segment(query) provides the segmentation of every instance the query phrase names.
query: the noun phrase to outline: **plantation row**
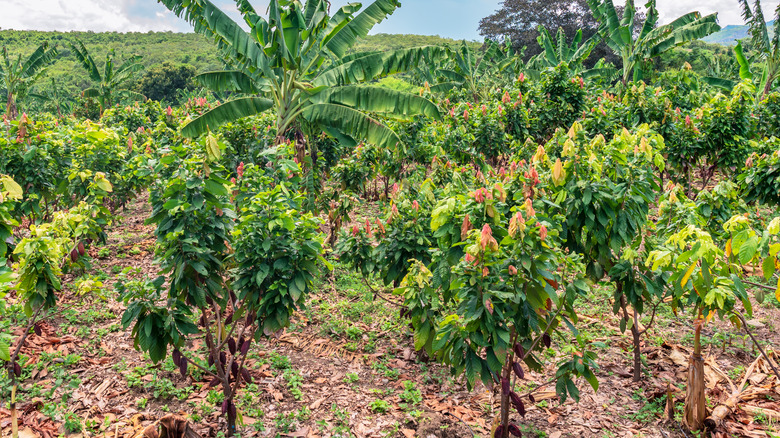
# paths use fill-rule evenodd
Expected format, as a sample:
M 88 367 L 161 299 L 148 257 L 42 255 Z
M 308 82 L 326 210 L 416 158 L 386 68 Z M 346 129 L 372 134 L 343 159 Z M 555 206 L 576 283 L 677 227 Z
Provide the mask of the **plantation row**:
M 617 71 L 603 64 L 590 71 L 581 67 L 586 54 L 541 37 L 550 52 L 526 65 L 508 49 L 490 42 L 479 55 L 467 44 L 456 50 L 434 47 L 347 55 L 358 37 L 399 6 L 394 0 L 377 0 L 353 21 L 354 6 L 345 6 L 331 17 L 325 1 L 271 2 L 268 23 L 245 1 L 238 5 L 253 31 L 248 34 L 210 2 L 162 2 L 212 38 L 235 70 L 202 74 L 199 79 L 229 100 L 197 98 L 176 109 L 151 101 L 106 107 L 97 121 L 43 114 L 4 117 L 0 156 L 0 312 L 25 312 L 20 338 L 0 332 L 0 360 L 7 362 L 10 411 L 16 428 L 17 400 L 26 398 L 18 379 L 28 376 L 19 355 L 28 334 L 41 332 L 41 322 L 54 316 L 64 293 L 89 294 L 90 286 L 66 287 L 66 280 L 86 271 L 121 208 L 147 190 L 152 211 L 147 223 L 155 226 L 155 275 L 145 279 L 119 277 L 114 286 L 125 309 L 120 321 L 138 348 L 157 364 L 169 355 L 182 376 L 205 377 L 205 387 L 219 387 L 228 436 L 241 432 L 240 393 L 254 381 L 246 360 L 260 339 L 281 334 L 307 302 L 316 282 L 337 261 L 391 288 L 413 333 L 413 349 L 446 366 L 472 390 L 479 382 L 501 394 L 491 436 L 520 436 L 522 419 L 540 387 L 525 388 L 525 373 L 555 367 L 554 386 L 559 401 L 578 400 L 583 382 L 598 390 L 599 343 L 579 332 L 578 301 L 589 298 L 595 284 L 613 287 L 612 310 L 631 337 L 634 382 L 643 379 L 643 339 L 661 308 L 690 313 L 696 321 L 682 423 L 692 431 L 720 427 L 724 419 L 706 412 L 702 328 L 718 319 L 748 331 L 754 302 L 779 299 L 780 218 L 773 211 L 780 198 L 780 94 L 772 89 L 776 65 L 767 59 L 763 77 L 743 72 L 740 83 L 701 77 L 686 67 L 661 74 L 652 85 L 641 81 L 649 60 L 698 31 L 713 31 L 715 18 L 688 14 L 671 25 L 656 27 L 658 15 L 653 2 L 637 46 L 626 43 L 621 81 L 612 83 Z M 634 7 L 627 7 L 618 26 L 611 1 L 591 5 L 605 37 L 634 28 Z M 417 94 L 401 92 L 371 81 L 413 70 Z M 768 352 L 755 343 L 776 374 Z
M 404 140 L 404 147 L 394 151 L 363 144 L 351 150 L 323 137 L 316 142 L 316 166 L 290 142 L 271 147 L 277 139 L 271 117 L 259 116 L 227 125 L 195 142 L 177 134 L 186 120 L 211 106 L 202 101 L 172 111 L 154 102 L 107 110 L 99 123 L 41 116 L 6 123 L 2 146 L 2 232 L 4 281 L 31 317 L 56 306 L 62 275 L 89 267 L 88 247 L 98 245 L 115 211 L 139 191 L 150 189 L 162 278 L 118 286 L 128 307 L 121 322 L 132 329 L 137 344 L 156 362 L 171 351 L 184 374 L 192 362 L 235 394 L 242 379 L 241 360 L 253 337 L 280 331 L 303 302 L 319 269 L 329 266 L 322 256 L 326 236 L 336 256 L 366 277 L 376 276 L 402 297 L 413 328 L 416 347 L 464 374 L 469 385 L 523 379 L 523 366 L 540 371 L 545 358 L 538 350 L 555 342 L 571 354 L 558 365 L 556 390 L 562 399 L 579 396 L 574 380 L 581 375 L 596 389 L 594 370 L 598 365 L 591 345 L 576 336 L 576 300 L 588 293 L 590 283 L 605 279 L 615 284 L 614 310 L 633 335 L 636 379 L 640 379 L 640 329 L 631 321 L 661 304 L 695 313 L 704 324 L 715 316 L 740 324 L 750 316 L 751 304 L 742 279 L 747 265 L 760 267 L 765 283 L 775 288 L 780 222 L 753 205 L 777 203 L 778 139 L 758 136 L 777 132 L 773 94 L 757 104 L 742 95 L 713 94 L 686 70 L 667 75 L 685 77 L 695 85 L 690 90 L 634 85 L 620 99 L 560 68 L 544 73 L 538 82 L 520 77 L 511 88 L 493 90 L 490 100 L 473 103 L 454 94 L 439 103 L 445 116 L 439 121 L 390 122 Z M 349 223 L 350 214 L 368 199 L 378 199 L 383 211 L 373 222 Z M 186 352 L 185 339 L 202 334 L 213 337 L 205 357 L 197 359 Z M 509 389 L 505 399 L 521 412 L 527 402 Z M 11 360 L 6 334 L 2 360 Z M 236 416 L 228 396 L 225 413 Z M 325 221 L 303 211 L 320 211 Z M 763 301 L 763 289 L 756 289 L 756 300 Z

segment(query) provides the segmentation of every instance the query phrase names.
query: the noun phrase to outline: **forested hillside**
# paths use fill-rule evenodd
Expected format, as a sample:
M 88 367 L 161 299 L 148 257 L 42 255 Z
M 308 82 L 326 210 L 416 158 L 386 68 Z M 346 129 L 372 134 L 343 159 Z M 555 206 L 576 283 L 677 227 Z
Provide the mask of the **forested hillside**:
M 39 45 L 47 41 L 52 45 L 56 45 L 59 53 L 58 59 L 48 70 L 47 75 L 53 78 L 59 87 L 67 94 L 75 94 L 91 85 L 88 75 L 73 55 L 69 42 L 77 40 L 82 41 L 100 67 L 105 61 L 105 54 L 113 49 L 116 57 L 120 62 L 134 55 L 141 55 L 140 61 L 146 70 L 166 62 L 176 65 L 185 64 L 193 67 L 197 73 L 220 69 L 223 65 L 214 46 L 206 37 L 193 33 L 155 32 L 140 33 L 134 32 L 123 33 L 111 32 L 57 32 L 0 30 L 0 47 L 7 47 L 10 55 L 15 57 L 19 54 L 26 56 L 33 52 Z M 435 36 L 378 34 L 368 36 L 357 43 L 352 51 L 381 51 L 427 45 L 436 45 L 459 44 L 459 41 Z M 39 82 L 42 89 L 51 88 L 51 81 L 47 79 Z M 136 79 L 140 79 L 144 72 L 136 73 Z M 479 47 L 480 43 L 474 43 L 474 47 Z

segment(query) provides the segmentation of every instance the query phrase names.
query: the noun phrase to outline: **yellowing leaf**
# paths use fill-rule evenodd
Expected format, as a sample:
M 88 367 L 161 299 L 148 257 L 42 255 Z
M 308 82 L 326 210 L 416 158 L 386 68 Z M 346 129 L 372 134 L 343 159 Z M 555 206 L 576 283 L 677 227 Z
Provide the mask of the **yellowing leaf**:
M 775 217 L 777 218 L 772 219 L 767 228 L 767 231 L 771 234 L 776 234 L 780 233 L 780 217 Z
M 101 178 L 99 177 L 95 179 L 95 184 L 102 190 L 106 192 L 112 192 L 113 188 L 112 189 L 112 184 L 105 178 Z
M 558 158 L 555 163 L 552 170 L 552 179 L 555 185 L 558 186 L 562 185 L 564 183 L 566 174 L 564 169 L 563 169 L 561 160 Z
M 221 151 L 216 137 L 210 132 L 209 132 L 206 138 L 206 152 L 207 156 L 210 161 L 215 161 L 221 159 Z
M 780 278 L 778 278 L 778 280 L 777 287 L 775 292 L 775 296 L 778 301 L 780 301 Z
M 562 157 L 565 157 L 574 156 L 574 152 L 575 146 L 574 142 L 570 139 L 567 139 L 564 143 L 563 148 L 561 154 Z
M 577 134 L 582 128 L 581 124 L 579 122 L 575 121 L 570 128 L 568 132 L 568 137 L 573 140 L 576 136 Z
M 687 283 L 691 276 L 696 266 L 696 263 L 693 263 L 688 269 L 684 275 L 680 283 L 681 287 L 684 287 Z
M 732 241 L 733 240 L 729 239 L 726 244 L 725 249 L 725 253 L 726 257 L 731 257 L 732 253 Z
M 543 146 L 539 145 L 535 154 L 532 158 L 531 161 L 532 163 L 537 162 L 541 162 L 547 155 L 545 150 Z
M 23 191 L 20 185 L 13 180 L 10 176 L 4 176 L 0 177 L 0 181 L 2 181 L 5 193 L 7 192 L 9 198 L 14 199 L 21 199 L 23 196 Z

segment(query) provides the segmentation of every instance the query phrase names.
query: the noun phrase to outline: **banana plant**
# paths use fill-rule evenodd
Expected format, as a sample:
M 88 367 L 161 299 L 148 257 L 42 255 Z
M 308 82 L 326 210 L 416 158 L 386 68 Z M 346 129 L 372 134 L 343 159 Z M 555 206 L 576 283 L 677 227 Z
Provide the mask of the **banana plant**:
M 56 109 L 57 115 L 58 118 L 62 118 L 63 113 L 70 113 L 74 99 L 64 90 L 62 86 L 57 84 L 53 78 L 51 78 L 51 88 L 48 89 L 40 93 L 31 93 L 30 97 L 38 99 L 49 104 Z
M 436 74 L 440 79 L 439 83 L 430 87 L 432 92 L 441 92 L 456 88 L 461 88 L 466 90 L 476 102 L 487 97 L 490 80 L 502 75 L 518 58 L 509 50 L 502 50 L 500 45 L 496 42 L 491 40 L 485 40 L 485 50 L 480 54 L 475 53 L 472 47 L 464 41 L 456 50 L 449 49 L 450 66 L 436 70 Z
M 584 69 L 583 64 L 600 40 L 599 34 L 595 34 L 583 43 L 582 30 L 578 30 L 571 43 L 567 42 L 565 33 L 562 28 L 559 28 L 554 39 L 544 26 L 538 26 L 539 35 L 537 40 L 543 51 L 529 60 L 526 68 L 537 71 L 555 67 L 562 63 L 566 63 L 573 72 L 580 74 L 584 77 L 601 76 L 611 81 L 618 75 L 614 68 L 602 68 Z
M 547 29 L 542 25 L 538 26 L 539 36 L 536 38 L 539 44 L 544 51 L 533 58 L 533 62 L 544 68 L 551 67 L 555 67 L 562 62 L 566 62 L 572 69 L 582 65 L 598 42 L 599 40 L 598 34 L 595 34 L 582 44 L 583 34 L 581 28 L 575 35 L 571 43 L 567 43 L 565 33 L 560 26 L 554 39 Z
M 717 22 L 717 13 L 703 17 L 699 12 L 690 12 L 665 25 L 657 26 L 659 18 L 655 0 L 650 0 L 644 5 L 647 9 L 646 18 L 638 35 L 633 32 L 636 15 L 634 0 L 627 0 L 623 15 L 619 18 L 612 0 L 588 0 L 588 4 L 595 18 L 600 24 L 598 32 L 604 39 L 606 43 L 622 60 L 622 83 L 626 84 L 631 80 L 637 81 L 643 79 L 645 67 L 649 60 L 662 54 L 672 48 L 693 40 L 702 38 L 721 29 Z
M 14 60 L 9 56 L 8 49 L 5 45 L 2 51 L 3 63 L 0 67 L 0 82 L 6 91 L 6 115 L 13 119 L 18 118 L 18 106 L 26 97 L 35 83 L 44 74 L 47 67 L 53 63 L 57 55 L 56 47 L 49 47 L 48 42 L 44 42 L 23 62 L 21 54 Z
M 265 17 L 258 14 L 248 0 L 237 0 L 236 4 L 248 28 L 248 33 L 209 0 L 160 0 L 175 14 L 191 23 L 196 31 L 214 39 L 224 60 L 231 69 L 201 74 L 196 80 L 215 91 L 235 92 L 242 95 L 214 108 L 186 125 L 181 133 L 188 137 L 195 137 L 221 124 L 272 109 L 276 110 L 276 123 L 279 140 L 293 136 L 299 139 L 325 132 L 345 143 L 364 141 L 385 147 L 393 147 L 400 142 L 399 136 L 374 115 L 396 118 L 407 118 L 419 113 L 438 119 L 440 111 L 428 100 L 415 95 L 367 84 L 372 80 L 414 68 L 424 55 L 443 52 L 441 48 L 428 47 L 382 52 L 348 53 L 356 41 L 400 6 L 399 0 L 377 0 L 361 11 L 360 3 L 350 3 L 340 8 L 331 16 L 329 12 L 329 2 L 325 0 L 271 0 Z
M 706 83 L 729 93 L 741 82 L 747 87 L 754 88 L 753 81 L 753 74 L 750 65 L 750 60 L 745 56 L 741 41 L 740 41 L 733 49 L 737 63 L 739 66 L 739 81 L 718 76 L 706 76 L 701 79 Z M 751 101 L 755 96 L 752 95 L 756 90 L 751 90 Z
M 102 73 L 81 40 L 77 40 L 70 44 L 75 56 L 87 72 L 91 80 L 98 85 L 83 91 L 83 96 L 87 98 L 97 98 L 101 108 L 101 115 L 104 110 L 112 106 L 120 98 L 135 100 L 145 100 L 144 96 L 130 90 L 119 88 L 132 78 L 134 73 L 144 68 L 140 62 L 141 56 L 136 54 L 132 56 L 116 68 L 114 66 L 114 53 L 113 49 L 107 53 Z
M 750 61 L 763 63 L 763 68 L 758 86 L 757 102 L 774 89 L 774 84 L 780 76 L 780 19 L 780 5 L 775 9 L 774 34 L 770 39 L 760 0 L 755 0 L 752 10 L 747 0 L 739 0 L 742 11 L 742 15 L 748 25 L 753 48 L 756 52 Z M 740 76 L 744 79 L 752 75 L 749 71 L 749 66 L 746 61 L 740 61 Z M 747 68 L 748 73 L 744 73 Z

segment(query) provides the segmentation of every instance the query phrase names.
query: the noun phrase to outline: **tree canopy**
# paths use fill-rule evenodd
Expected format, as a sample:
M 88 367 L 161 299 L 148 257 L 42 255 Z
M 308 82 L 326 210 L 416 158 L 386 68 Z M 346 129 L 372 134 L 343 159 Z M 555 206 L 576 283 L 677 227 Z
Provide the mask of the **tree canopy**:
M 582 30 L 582 37 L 585 42 L 598 31 L 599 24 L 590 11 L 587 0 L 503 0 L 499 9 L 492 14 L 481 19 L 479 25 L 480 34 L 492 40 L 502 40 L 506 38 L 510 38 L 515 48 L 519 50 L 526 46 L 524 57 L 528 59 L 542 52 L 542 48 L 537 41 L 539 34 L 538 28 L 540 25 L 553 32 L 559 28 L 563 29 L 566 39 L 571 40 L 575 39 L 577 32 Z M 593 50 L 589 59 L 594 60 L 587 65 L 592 66 L 596 60 L 603 58 L 607 61 L 619 65 L 620 59 L 612 54 L 605 44 L 600 43 Z

